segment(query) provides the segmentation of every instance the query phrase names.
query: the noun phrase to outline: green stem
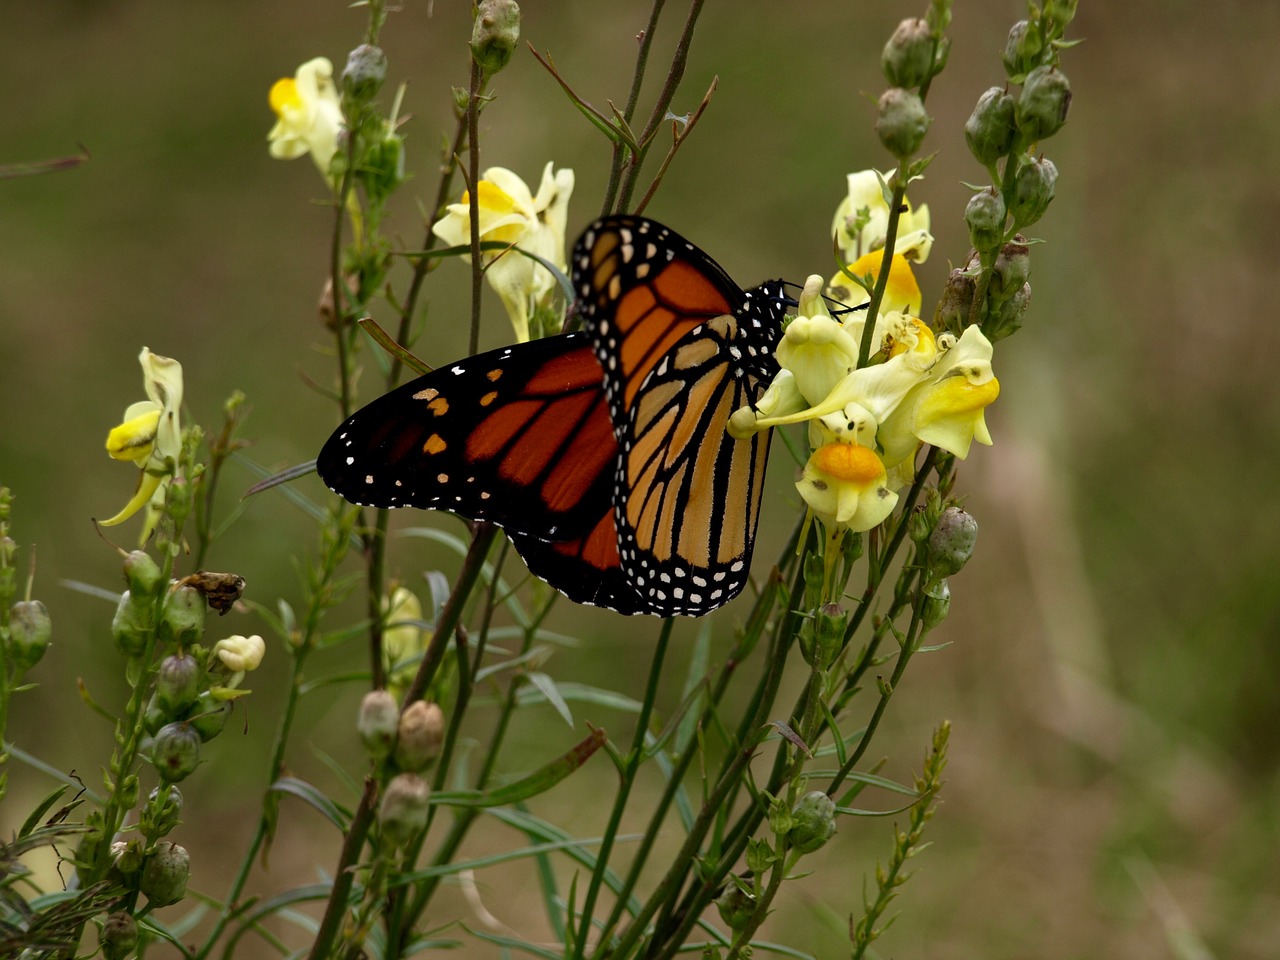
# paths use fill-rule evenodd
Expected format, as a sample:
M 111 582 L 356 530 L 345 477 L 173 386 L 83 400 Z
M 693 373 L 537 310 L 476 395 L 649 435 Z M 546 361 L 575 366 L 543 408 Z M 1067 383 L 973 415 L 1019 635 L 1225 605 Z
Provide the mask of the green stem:
M 866 367 L 871 354 L 879 308 L 883 300 L 891 269 L 901 211 L 906 194 L 907 162 L 904 158 L 898 165 L 891 199 L 881 266 L 867 307 L 857 363 L 858 368 Z
M 651 46 L 661 12 L 665 4 L 665 0 L 655 0 L 647 26 L 640 38 L 632 83 L 623 115 L 624 121 L 630 125 L 634 115 L 642 85 Z M 605 199 L 601 211 L 602 216 L 614 211 L 613 205 L 617 197 L 626 148 L 620 138 L 614 141 Z
M 483 273 L 480 242 L 479 205 L 479 149 L 477 129 L 482 70 L 473 56 L 471 65 L 470 90 L 466 113 L 468 136 L 468 161 L 470 238 L 472 266 L 471 303 L 471 321 L 469 347 L 469 356 L 478 353 L 481 313 L 481 296 Z

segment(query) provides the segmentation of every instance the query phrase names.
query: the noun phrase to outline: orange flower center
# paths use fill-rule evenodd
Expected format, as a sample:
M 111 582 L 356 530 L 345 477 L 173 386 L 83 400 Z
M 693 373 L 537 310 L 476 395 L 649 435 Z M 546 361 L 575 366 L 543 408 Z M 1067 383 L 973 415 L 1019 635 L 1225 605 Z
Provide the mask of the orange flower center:
M 883 465 L 874 451 L 867 447 L 855 444 L 834 442 L 827 444 L 815 451 L 813 455 L 813 464 L 820 471 L 842 482 L 851 483 L 863 488 L 868 487 L 884 476 L 885 472 Z

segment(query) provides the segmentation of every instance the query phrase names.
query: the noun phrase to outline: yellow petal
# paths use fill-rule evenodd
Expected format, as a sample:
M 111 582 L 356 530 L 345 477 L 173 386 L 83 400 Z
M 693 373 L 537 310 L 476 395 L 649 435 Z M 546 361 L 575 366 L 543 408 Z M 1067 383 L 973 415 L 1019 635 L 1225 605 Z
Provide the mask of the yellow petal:
M 99 521 L 99 526 L 114 526 L 134 515 L 138 510 L 148 502 L 159 487 L 164 477 L 144 470 L 140 473 L 138 485 L 132 498 L 119 513 L 107 520 Z
M 276 81 L 269 93 L 269 101 L 271 108 L 275 114 L 283 119 L 287 111 L 294 111 L 302 109 L 303 104 L 299 95 L 297 81 L 293 78 L 283 78 Z
M 132 406 L 126 413 L 127 419 L 110 431 L 105 445 L 108 453 L 114 459 L 131 462 L 141 465 L 150 457 L 154 446 L 161 409 L 146 400 Z M 144 412 L 136 413 L 130 418 L 129 413 L 143 406 L 147 408 Z

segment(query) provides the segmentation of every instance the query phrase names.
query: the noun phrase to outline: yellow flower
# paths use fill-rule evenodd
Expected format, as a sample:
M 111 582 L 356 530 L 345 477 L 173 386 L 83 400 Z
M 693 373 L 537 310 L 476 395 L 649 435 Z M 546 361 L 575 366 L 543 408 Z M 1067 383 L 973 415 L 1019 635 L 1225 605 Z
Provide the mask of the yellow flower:
M 574 171 L 565 168 L 553 173 L 553 163 L 547 163 L 536 197 L 518 175 L 500 166 L 486 170 L 477 187 L 481 242 L 493 241 L 514 245 L 553 264 L 563 272 L 567 269 L 564 247 L 568 204 L 575 182 Z M 516 339 L 522 343 L 530 338 L 529 321 L 535 310 L 556 288 L 556 278 L 537 262 L 516 252 L 498 250 L 484 252 L 487 280 L 501 298 L 515 329 Z M 434 234 L 453 247 L 470 244 L 470 218 L 469 193 L 459 202 L 448 206 L 446 215 L 431 228 Z
M 991 366 L 992 345 L 977 326 L 966 329 L 958 341 L 948 334 L 939 338 L 939 348 L 943 353 L 924 381 L 915 387 L 883 425 L 879 437 L 888 465 L 893 466 L 911 457 L 920 442 L 933 444 L 962 459 L 966 459 L 973 439 L 990 446 L 993 442 L 985 422 L 984 409 L 998 397 L 1000 388 Z
M 421 625 L 423 618 L 421 603 L 416 594 L 404 587 L 397 587 L 390 596 L 382 598 L 386 625 L 383 634 L 383 654 L 393 686 L 408 682 L 415 672 L 416 664 L 413 658 L 423 652 L 425 633 Z
M 242 673 L 256 670 L 265 656 L 265 642 L 259 635 L 246 636 L 235 635 L 216 642 L 212 652 L 231 673 Z
M 138 357 L 144 376 L 144 388 L 149 399 L 132 404 L 126 409 L 121 424 L 111 430 L 106 441 L 106 449 L 112 458 L 136 464 L 142 471 L 134 496 L 117 515 L 100 523 L 104 526 L 116 525 L 129 518 L 145 504 L 150 504 L 140 540 L 144 544 L 158 521 L 168 483 L 173 477 L 181 450 L 180 408 L 183 396 L 182 366 L 175 360 L 153 354 L 145 346 Z
M 884 246 L 889 216 L 889 207 L 881 180 L 888 181 L 891 171 L 879 176 L 875 170 L 865 170 L 847 175 L 847 194 L 838 207 L 833 220 L 832 231 L 845 262 L 852 263 L 862 256 Z M 923 263 L 928 257 L 932 242 L 929 211 L 925 204 L 912 209 L 908 201 L 906 210 L 899 215 L 895 252 L 914 262 Z
M 301 65 L 293 78 L 282 78 L 272 86 L 268 101 L 278 120 L 268 135 L 270 155 L 280 159 L 295 159 L 309 152 L 323 177 L 332 183 L 330 165 L 337 148 L 339 134 L 343 127 L 343 118 L 338 93 L 334 82 L 332 64 L 327 58 L 317 57 Z
M 892 312 L 908 313 L 919 315 L 922 304 L 922 294 L 906 256 L 896 251 L 891 261 L 888 280 L 878 311 L 881 315 Z M 830 296 L 848 306 L 857 306 L 867 302 L 871 297 L 862 286 L 853 281 L 842 271 L 832 278 L 829 290 Z M 874 279 L 878 277 L 883 261 L 883 249 L 877 249 L 860 257 L 847 266 L 848 272 L 854 276 L 861 277 L 869 275 Z
M 836 528 L 864 531 L 876 526 L 893 511 L 899 496 L 888 487 L 885 467 L 875 452 L 868 447 L 853 443 L 836 442 L 822 445 L 812 453 L 796 486 L 809 507 L 830 532 Z

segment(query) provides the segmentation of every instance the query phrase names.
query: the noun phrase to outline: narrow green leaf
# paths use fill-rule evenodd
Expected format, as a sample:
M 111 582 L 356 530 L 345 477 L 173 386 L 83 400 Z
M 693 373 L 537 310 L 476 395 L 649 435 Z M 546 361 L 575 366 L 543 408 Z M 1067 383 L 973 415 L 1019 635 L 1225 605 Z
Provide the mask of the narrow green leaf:
M 555 685 L 564 701 L 586 703 L 627 713 L 637 713 L 641 706 L 639 702 L 620 693 L 584 684 L 569 682 L 560 682 Z M 521 706 L 543 702 L 545 697 L 537 687 L 522 687 L 517 694 L 517 701 Z
M 478 939 L 547 960 L 561 960 L 562 953 L 514 938 L 491 933 L 472 928 L 463 922 L 462 927 Z
M 66 792 L 69 788 L 66 784 L 56 788 L 38 803 L 19 829 L 17 836 L 19 840 L 27 836 L 38 826 L 44 815 Z
M 547 674 L 540 671 L 532 671 L 523 675 L 534 686 L 553 707 L 570 728 L 574 726 L 572 715 L 554 680 Z
M 295 796 L 313 807 L 341 831 L 345 832 L 350 824 L 352 814 L 349 810 L 329 798 L 317 788 L 303 780 L 293 777 L 283 777 L 271 785 L 268 791 Z
M 560 782 L 585 763 L 608 740 L 604 729 L 594 729 L 589 736 L 560 757 L 529 775 L 495 790 L 482 793 L 475 791 L 464 791 L 436 793 L 430 798 L 430 803 L 464 807 L 489 807 L 511 804 L 545 792 Z

